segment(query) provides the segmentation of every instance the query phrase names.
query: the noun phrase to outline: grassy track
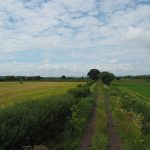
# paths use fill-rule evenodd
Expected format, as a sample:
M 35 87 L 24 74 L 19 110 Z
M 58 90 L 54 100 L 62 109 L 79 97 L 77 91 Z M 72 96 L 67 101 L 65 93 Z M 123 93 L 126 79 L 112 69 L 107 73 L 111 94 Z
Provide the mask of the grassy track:
M 95 90 L 96 90 L 97 94 L 97 98 L 96 117 L 95 128 L 95 132 L 94 132 L 91 144 L 91 146 L 90 150 L 106 150 L 107 148 L 108 143 L 107 126 L 107 114 L 105 109 L 104 90 L 101 85 L 97 84 L 97 86 Z
M 91 150 L 97 150 L 99 149 L 104 150 L 108 149 L 107 147 L 109 146 L 109 149 L 114 149 L 113 147 L 117 142 L 117 146 L 120 142 L 120 146 L 122 147 L 122 150 L 149 150 L 150 148 L 150 143 L 149 145 L 150 137 L 150 129 L 149 131 L 150 123 L 149 125 L 150 118 L 149 103 L 142 98 L 138 97 L 134 94 L 130 94 L 130 90 L 120 90 L 120 88 L 103 86 L 104 85 L 99 85 L 98 90 L 99 88 L 99 102 L 98 100 L 96 119 L 95 131 L 91 145 Z M 115 150 L 119 150 L 116 147 Z M 116 135 L 117 137 L 115 141 L 115 139 Z
M 21 84 L 18 82 L 0 82 L 0 106 L 3 106 L 7 104 L 12 104 L 12 103 L 26 100 L 39 99 L 44 98 L 49 96 L 58 95 L 64 94 L 69 89 L 74 87 L 78 84 L 80 84 L 80 82 L 25 82 Z
M 130 91 L 136 95 L 148 101 L 150 101 L 150 82 L 146 82 L 143 80 L 121 80 L 119 81 L 114 81 L 112 85 L 116 87 L 127 89 L 129 91 Z

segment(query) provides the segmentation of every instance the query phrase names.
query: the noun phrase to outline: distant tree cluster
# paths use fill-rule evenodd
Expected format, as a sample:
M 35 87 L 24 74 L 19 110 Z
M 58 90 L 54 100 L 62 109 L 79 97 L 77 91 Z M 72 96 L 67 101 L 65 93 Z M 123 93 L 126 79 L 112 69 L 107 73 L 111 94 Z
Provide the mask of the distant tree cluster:
M 150 79 L 150 75 L 134 75 L 136 76 L 130 75 L 126 75 L 128 76 L 117 76 L 116 78 L 117 80 L 124 79 Z
M 48 77 L 34 76 L 15 76 L 11 75 L 13 76 L 0 76 L 0 81 L 20 81 L 18 82 L 23 83 L 23 81 L 53 81 L 51 82 L 56 81 L 76 81 L 74 82 L 79 81 L 83 82 L 81 81 L 87 81 L 87 77 L 82 77 L 84 76 L 80 77 L 67 77 L 64 75 L 63 75 L 60 77 Z
M 43 78 L 39 76 L 0 76 L 0 81 L 29 81 L 40 80 Z
M 88 72 L 87 76 L 88 76 L 93 80 L 97 81 L 97 80 L 101 79 L 104 84 L 109 85 L 110 85 L 111 82 L 114 78 L 115 80 L 115 78 L 114 74 L 113 74 L 109 72 L 103 71 L 105 72 L 101 72 L 97 69 L 92 69 Z

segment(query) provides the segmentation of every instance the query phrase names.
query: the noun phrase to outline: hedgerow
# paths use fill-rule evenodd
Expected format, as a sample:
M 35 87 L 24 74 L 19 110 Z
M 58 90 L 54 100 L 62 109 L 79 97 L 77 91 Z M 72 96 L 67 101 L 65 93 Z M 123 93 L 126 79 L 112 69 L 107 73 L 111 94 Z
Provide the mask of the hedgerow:
M 87 85 L 78 85 L 77 87 L 69 90 L 68 93 L 72 94 L 75 98 L 83 98 L 89 96 L 91 94 L 90 87 Z
M 27 101 L 22 103 L 14 104 L 14 106 L 11 106 L 0 110 L 0 148 L 3 149 L 9 149 L 11 146 L 11 149 L 15 149 L 20 148 L 24 145 L 33 145 L 38 143 L 48 138 L 52 138 L 54 137 L 59 133 L 63 131 L 65 124 L 67 120 L 66 118 L 71 115 L 71 111 L 70 108 L 74 103 L 74 98 L 68 95 L 62 95 L 64 96 L 56 97 L 50 97 L 46 99 L 37 101 Z

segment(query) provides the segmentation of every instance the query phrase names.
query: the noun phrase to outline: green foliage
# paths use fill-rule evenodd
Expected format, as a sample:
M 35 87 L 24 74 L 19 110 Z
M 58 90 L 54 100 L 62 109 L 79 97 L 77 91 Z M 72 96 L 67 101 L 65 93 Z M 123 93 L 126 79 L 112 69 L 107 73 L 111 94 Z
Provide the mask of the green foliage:
M 62 74 L 61 79 L 66 79 L 66 77 L 67 76 L 63 75 Z
M 98 69 L 92 69 L 88 72 L 87 76 L 91 77 L 89 78 L 96 81 L 97 80 L 98 80 L 100 72 Z
M 112 107 L 115 108 L 114 114 L 118 123 L 119 132 L 123 139 L 125 149 L 130 150 L 134 149 L 138 150 L 142 150 L 149 149 L 150 146 L 148 141 L 150 140 L 150 106 L 149 104 L 138 97 L 123 90 L 117 89 L 118 88 L 113 88 L 113 91 L 112 89 L 111 94 L 114 98 L 113 103 L 115 103 L 111 105 L 115 105 Z
M 87 85 L 87 86 L 91 86 L 96 82 L 93 80 L 88 80 Z
M 101 72 L 100 74 L 100 78 L 104 84 L 109 85 L 110 85 L 111 82 L 114 78 L 115 80 L 115 76 L 111 73 L 107 72 Z
M 143 150 L 145 149 L 143 143 L 143 139 L 142 134 L 140 130 L 140 124 L 139 126 L 140 118 L 135 115 L 134 113 L 130 112 L 123 111 L 120 106 L 114 110 L 113 113 L 115 120 L 115 121 L 117 124 L 117 130 L 119 134 L 122 139 L 122 145 L 124 150 Z M 115 107 L 118 103 L 114 104 Z
M 79 86 L 77 87 L 69 90 L 68 92 L 71 94 L 74 94 L 72 95 L 76 98 L 83 98 L 89 96 L 91 94 L 90 87 L 85 85 L 80 86 L 82 85 Z
M 150 134 L 150 105 L 149 105 L 143 101 L 137 100 L 138 98 L 132 96 L 128 94 L 127 96 L 127 94 L 122 96 L 124 97 L 121 100 L 122 104 L 122 108 L 125 109 L 130 112 L 131 111 L 136 112 L 134 113 L 141 114 L 143 116 L 142 121 L 142 131 L 148 134 Z
M 72 114 L 70 120 L 69 118 L 70 125 L 72 129 L 73 132 L 71 133 L 76 136 L 78 135 L 81 135 L 82 131 L 83 132 L 85 125 L 85 124 L 87 121 L 92 111 L 92 109 L 95 104 L 95 102 L 94 97 L 85 97 L 87 98 L 83 98 L 79 101 L 77 102 L 79 103 L 75 104 L 71 107 L 71 110 Z
M 13 106 L 8 107 L 0 110 L 0 149 L 9 149 L 11 146 L 11 149 L 19 149 L 24 145 L 33 145 L 39 143 L 48 138 L 53 138 L 61 132 L 63 131 L 68 117 L 71 115 L 70 106 L 71 108 L 74 103 L 74 99 L 70 96 L 65 95 L 58 97 L 50 97 L 44 100 L 34 101 L 30 101 L 16 104 Z
M 58 148 L 55 144 L 55 148 L 53 149 L 60 150 L 75 150 L 79 149 L 81 137 L 86 127 L 88 121 L 91 115 L 93 108 L 95 104 L 95 95 L 91 94 L 93 95 L 88 96 L 83 98 L 83 97 L 77 98 L 80 100 L 76 100 L 76 102 L 72 105 L 71 110 L 71 116 L 69 117 L 68 124 L 67 124 L 65 132 L 63 133 L 62 140 L 63 142 L 60 143 Z M 58 141 L 57 144 L 58 146 Z M 83 85 L 82 87 L 84 87 Z
M 149 121 L 150 119 L 150 107 L 149 103 L 148 103 L 135 95 L 132 94 L 120 89 L 114 88 L 114 90 L 110 93 L 115 96 L 120 96 L 121 98 L 120 100 L 122 104 L 122 108 L 127 110 L 128 111 L 133 111 L 138 114 L 142 114 L 140 115 L 144 116 L 144 120 Z
M 80 133 L 81 133 L 81 126 L 80 126 L 82 122 L 82 121 L 79 117 L 79 112 L 80 110 L 78 104 L 74 104 L 71 108 L 71 111 L 72 113 L 69 121 L 72 132 L 72 134 L 76 134 L 76 135 Z
M 95 105 L 95 97 L 91 96 L 93 97 L 89 96 L 91 97 L 81 98 L 79 102 L 75 104 L 71 107 L 72 114 L 69 120 L 69 126 L 67 128 L 67 132 L 69 131 L 70 133 L 64 138 L 69 141 L 68 142 L 65 146 L 64 150 L 77 150 L 79 147 L 81 137 L 86 127 L 88 121 L 91 115 L 93 106 Z

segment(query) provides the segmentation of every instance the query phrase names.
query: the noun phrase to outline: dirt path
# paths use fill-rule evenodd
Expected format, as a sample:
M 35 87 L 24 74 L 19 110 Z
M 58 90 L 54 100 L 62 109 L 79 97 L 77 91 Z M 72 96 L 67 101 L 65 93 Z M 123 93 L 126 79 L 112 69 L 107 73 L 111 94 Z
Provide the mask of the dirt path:
M 113 121 L 112 112 L 110 111 L 109 104 L 109 99 L 107 95 L 105 95 L 105 107 L 107 115 L 107 121 L 108 119 L 107 126 L 107 132 L 109 140 L 108 145 L 108 150 L 122 150 L 122 145 L 121 141 L 116 132 L 116 127 Z M 89 150 L 92 136 L 94 132 L 96 119 L 96 108 L 99 97 L 99 92 L 97 92 L 97 100 L 95 108 L 94 108 L 92 116 L 89 122 L 86 130 L 81 140 L 81 145 L 79 149 L 80 150 Z
M 112 113 L 111 112 L 109 108 L 109 101 L 108 97 L 106 97 L 105 102 L 106 110 L 107 114 L 107 118 L 108 122 L 107 125 L 107 129 L 109 141 L 108 146 L 108 150 L 122 150 L 121 145 L 122 145 L 121 141 L 116 132 L 116 127 L 113 121 Z
M 98 100 L 98 96 L 97 95 L 96 105 L 93 110 L 93 113 L 89 122 L 86 130 L 81 140 L 81 145 L 79 149 L 80 150 L 89 150 L 92 137 L 92 136 L 94 133 L 96 118 L 96 109 Z

